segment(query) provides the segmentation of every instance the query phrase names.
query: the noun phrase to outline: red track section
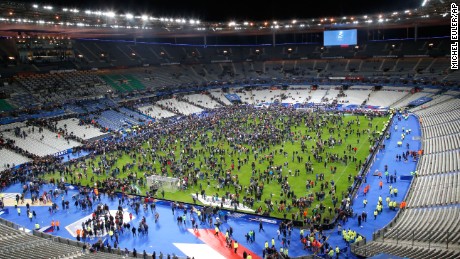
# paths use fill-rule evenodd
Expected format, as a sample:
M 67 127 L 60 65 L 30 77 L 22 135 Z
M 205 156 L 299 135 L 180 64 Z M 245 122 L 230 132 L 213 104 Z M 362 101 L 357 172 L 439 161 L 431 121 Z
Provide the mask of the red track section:
M 228 259 L 239 259 L 243 258 L 243 252 L 245 251 L 252 256 L 253 259 L 263 259 L 257 255 L 253 252 L 240 243 L 238 243 L 238 249 L 235 255 L 232 243 L 232 248 L 226 247 L 226 243 L 224 233 L 219 233 L 219 237 L 214 236 L 214 230 L 208 229 L 198 229 L 196 232 L 192 229 L 187 229 L 198 238 Z

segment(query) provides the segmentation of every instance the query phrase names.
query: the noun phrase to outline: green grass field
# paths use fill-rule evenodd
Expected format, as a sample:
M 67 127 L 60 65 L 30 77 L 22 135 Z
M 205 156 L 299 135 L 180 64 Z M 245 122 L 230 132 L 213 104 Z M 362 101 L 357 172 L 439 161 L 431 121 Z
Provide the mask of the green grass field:
M 321 119 L 315 120 L 313 124 L 322 123 L 318 130 L 313 130 L 302 123 L 291 125 L 290 129 L 295 135 L 284 140 L 282 144 L 270 146 L 269 150 L 258 153 L 259 158 L 268 155 L 276 149 L 278 153 L 272 157 L 274 165 L 282 165 L 286 162 L 290 163 L 287 167 L 283 166 L 282 175 L 287 176 L 289 184 L 297 197 L 301 197 L 320 191 L 320 180 L 313 188 L 306 190 L 306 179 L 316 181 L 316 174 L 324 173 L 325 177 L 324 182 L 329 182 L 333 179 L 336 184 L 336 195 L 339 205 L 342 198 L 342 193 L 346 193 L 351 183 L 348 179 L 349 174 L 353 177 L 357 174 L 359 161 L 364 162 L 369 153 L 370 142 L 377 134 L 372 132 L 381 130 L 388 118 L 384 117 L 369 119 L 362 116 L 343 116 L 340 123 L 333 123 L 328 115 L 322 115 Z M 158 173 L 162 171 L 158 158 L 168 156 L 167 150 L 175 150 L 176 161 L 180 160 L 180 151 L 187 145 L 196 151 L 200 151 L 197 156 L 189 160 L 194 162 L 197 167 L 204 161 L 204 156 L 209 157 L 210 152 L 200 144 L 202 143 L 225 150 L 225 161 L 221 167 L 225 170 L 230 169 L 231 159 L 235 164 L 235 169 L 232 173 L 238 175 L 239 181 L 243 188 L 240 197 L 247 195 L 244 187 L 249 185 L 252 174 L 251 162 L 255 161 L 256 169 L 263 173 L 265 169 L 269 168 L 269 161 L 266 159 L 262 161 L 255 160 L 253 151 L 248 154 L 249 159 L 248 163 L 242 165 L 238 172 L 237 167 L 238 158 L 242 159 L 247 158 L 246 154 L 240 154 L 234 150 L 224 138 L 213 138 L 213 131 L 197 130 L 193 141 L 185 143 L 186 136 L 164 136 L 159 147 L 153 156 L 148 152 L 149 148 L 147 142 L 142 144 L 142 148 L 128 154 L 120 151 L 106 154 L 108 158 L 112 157 L 115 161 L 114 167 L 119 168 L 134 161 L 152 164 Z M 209 178 L 203 180 L 198 180 L 198 185 L 192 185 L 186 190 L 180 190 L 165 193 L 165 199 L 193 203 L 191 193 L 200 192 L 199 184 L 201 183 L 208 196 L 218 193 L 221 198 L 227 189 L 217 189 L 217 182 L 214 178 L 210 168 L 203 166 L 201 170 L 209 173 Z M 272 197 L 272 201 L 275 205 L 269 216 L 282 218 L 285 212 L 279 212 L 277 204 L 284 199 L 288 204 L 292 201 L 281 194 L 281 185 L 276 181 L 270 181 L 270 184 L 265 184 L 261 201 L 254 203 L 253 209 L 257 209 L 260 205 L 264 211 L 267 207 L 263 201 Z M 326 146 L 322 154 L 323 162 L 319 163 L 313 157 L 311 151 L 319 132 L 324 140 L 330 137 L 343 140 L 342 145 Z M 233 121 L 234 127 L 239 127 L 249 133 L 253 132 L 258 127 L 263 127 L 262 118 L 253 119 L 250 117 Z M 356 158 L 356 162 L 348 161 L 347 165 L 343 162 L 329 162 L 325 169 L 324 160 L 327 154 L 336 154 L 340 157 L 346 154 Z M 90 180 L 94 176 L 94 181 L 107 179 L 106 175 L 95 175 L 89 165 L 87 175 L 76 181 L 84 185 L 94 186 Z M 125 178 L 130 173 L 135 173 L 139 178 L 143 178 L 146 171 L 140 170 L 136 166 L 130 170 L 119 174 L 118 178 Z M 324 189 L 326 196 L 322 202 L 326 208 L 333 207 L 329 189 Z M 314 173 L 306 173 L 305 165 L 310 155 Z M 299 163 L 296 157 L 292 161 L 292 155 L 295 150 L 304 159 Z M 59 173 L 45 175 L 46 179 L 59 178 Z M 348 145 L 358 148 L 356 154 L 347 150 Z M 288 175 L 290 169 L 293 175 L 296 169 L 300 170 L 300 176 Z M 332 218 L 335 214 L 330 215 L 327 209 L 322 218 Z M 278 120 L 274 123 L 281 129 L 285 122 Z M 296 213 L 299 209 L 293 208 L 286 216 L 291 219 L 291 213 Z M 302 153 L 301 144 L 303 138 L 305 142 L 306 152 Z M 316 200 L 308 210 L 308 216 L 318 202 Z M 221 123 L 214 131 L 221 129 L 229 124 Z M 336 173 L 332 174 L 330 170 L 330 166 L 337 167 Z M 139 186 L 141 193 L 145 194 L 147 187 Z M 93 161 L 96 165 L 101 159 L 100 155 Z M 358 140 L 356 132 L 364 132 Z M 252 149 L 251 145 L 243 144 L 240 146 Z M 287 153 L 286 157 L 278 151 L 281 149 Z M 235 188 L 231 187 L 227 191 L 233 194 Z M 353 131 L 345 140 L 345 133 L 349 132 Z M 312 136 L 311 140 L 304 139 L 307 135 Z M 86 164 L 90 165 L 91 159 L 86 159 Z M 259 175 L 256 172 L 256 178 L 260 184 Z M 347 125 L 352 120 L 356 121 L 348 127 Z M 145 156 L 139 154 L 143 152 L 149 153 Z M 329 129 L 334 129 L 333 134 L 329 133 Z M 209 188 L 207 184 L 208 179 L 211 183 Z M 82 172 L 80 168 L 73 172 Z M 255 145 L 263 146 L 263 142 Z M 221 155 L 217 155 L 219 162 Z M 355 122 L 360 121 L 360 126 Z M 67 181 L 71 181 L 70 177 Z

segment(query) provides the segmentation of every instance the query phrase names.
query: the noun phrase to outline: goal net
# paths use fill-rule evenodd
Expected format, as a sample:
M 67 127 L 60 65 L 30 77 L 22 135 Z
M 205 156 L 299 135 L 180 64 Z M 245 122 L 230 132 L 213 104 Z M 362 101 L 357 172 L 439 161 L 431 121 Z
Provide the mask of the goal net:
M 146 177 L 147 182 L 147 186 L 152 190 L 156 191 L 160 191 L 163 190 L 169 192 L 173 192 L 177 191 L 180 187 L 180 180 L 177 178 L 163 176 L 157 175 L 153 175 Z

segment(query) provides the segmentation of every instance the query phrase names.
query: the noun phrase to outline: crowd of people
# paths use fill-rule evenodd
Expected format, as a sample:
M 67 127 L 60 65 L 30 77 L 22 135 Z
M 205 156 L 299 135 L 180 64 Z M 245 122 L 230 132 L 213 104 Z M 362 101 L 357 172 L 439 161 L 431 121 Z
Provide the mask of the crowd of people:
M 347 205 L 345 193 L 341 202 L 334 181 L 324 181 L 324 174 L 334 174 L 338 170 L 334 163 L 345 165 L 352 163 L 358 167 L 364 163 L 356 157 L 356 149 L 351 143 L 343 153 L 334 152 L 332 148 L 339 145 L 351 135 L 365 136 L 371 144 L 378 139 L 377 126 L 372 123 L 373 117 L 385 115 L 381 113 L 369 113 L 365 115 L 369 127 L 365 130 L 355 130 L 352 126 L 363 122 L 357 117 L 346 122 L 342 113 L 328 113 L 301 111 L 288 108 L 279 108 L 258 109 L 248 106 L 242 105 L 213 110 L 208 117 L 200 118 L 191 116 L 164 124 L 152 124 L 141 127 L 134 133 L 114 135 L 106 139 L 85 143 L 75 151 L 85 150 L 89 152 L 89 157 L 71 160 L 67 163 L 58 163 L 59 159 L 54 157 L 38 158 L 32 162 L 13 169 L 8 169 L 2 176 L 2 187 L 14 182 L 40 181 L 47 174 L 59 174 L 59 179 L 52 180 L 80 185 L 82 181 L 91 181 L 94 185 L 81 185 L 81 191 L 91 192 L 94 187 L 112 199 L 117 199 L 116 191 L 125 194 L 140 194 L 140 188 L 146 187 L 145 177 L 151 174 L 176 177 L 183 183 L 181 189 L 186 190 L 192 187 L 200 190 L 203 196 L 214 195 L 208 187 L 213 187 L 224 198 L 238 204 L 242 202 L 253 207 L 255 202 L 265 201 L 266 207 L 257 206 L 256 213 L 267 216 L 272 214 L 276 207 L 286 220 L 291 213 L 291 220 L 303 221 L 306 226 L 316 226 L 326 222 L 326 216 L 343 215 Z M 148 224 L 142 222 L 138 227 L 124 224 L 120 214 L 108 216 L 106 206 L 97 206 L 93 213 L 93 218 L 83 225 L 77 238 L 83 241 L 102 233 L 112 233 L 111 238 L 115 239 L 112 247 L 117 248 L 117 235 L 130 230 L 135 235 L 148 232 Z M 294 191 L 289 181 L 289 177 L 299 177 L 301 173 L 308 176 L 305 192 L 299 193 Z M 74 199 L 75 205 L 83 209 L 92 209 L 97 196 L 90 198 L 88 193 L 84 193 Z M 299 143 L 301 150 L 289 153 L 284 150 L 286 143 L 295 143 Z M 279 186 L 279 195 L 264 191 L 267 184 Z M 283 235 L 283 254 L 287 254 L 289 239 L 285 237 L 286 231 L 280 230 Z M 119 158 L 127 155 L 130 161 L 120 166 L 116 166 Z M 241 173 L 250 174 L 249 183 L 240 181 Z M 289 170 L 290 164 L 300 164 L 304 170 Z M 324 204 L 327 196 L 335 206 L 327 208 Z M 246 165 L 251 165 L 251 172 L 241 172 L 241 168 Z M 264 252 L 271 255 L 276 251 L 270 247 Z M 155 194 L 147 189 L 147 197 Z M 139 209 L 140 203 L 135 203 L 135 210 Z M 313 168 L 315 162 L 321 168 Z M 259 166 L 268 162 L 268 167 Z M 311 192 L 314 187 L 318 187 L 317 191 Z M 120 174 L 128 175 L 121 179 Z M 298 130 L 305 126 L 305 131 Z M 284 162 L 279 163 L 280 156 Z M 350 192 L 350 189 L 340 191 Z M 350 175 L 349 180 L 355 179 Z

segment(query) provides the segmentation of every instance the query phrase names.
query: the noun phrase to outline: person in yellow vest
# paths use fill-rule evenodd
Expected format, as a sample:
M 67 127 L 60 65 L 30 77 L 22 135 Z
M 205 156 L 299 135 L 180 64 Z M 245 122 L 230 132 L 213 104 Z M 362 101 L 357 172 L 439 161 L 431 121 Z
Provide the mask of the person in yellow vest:
M 376 220 L 378 213 L 378 211 L 376 210 L 374 210 L 374 220 Z
M 275 246 L 275 241 L 273 237 L 271 241 L 272 246 Z
M 334 250 L 331 248 L 328 253 L 329 258 L 333 258 L 334 254 Z
M 393 189 L 394 195 L 396 197 L 397 197 L 398 191 L 398 189 L 396 188 Z
M 283 254 L 284 250 L 283 247 L 281 247 L 279 252 L 281 253 L 279 254 Z
M 113 240 L 113 235 L 114 233 L 112 229 L 110 229 L 109 232 L 110 239 Z
M 19 206 L 17 209 L 18 216 L 20 216 L 21 212 L 21 210 Z
M 340 249 L 337 245 L 335 249 L 336 254 L 336 258 L 339 258 L 340 253 Z
M 35 230 L 39 230 L 40 229 L 40 225 L 37 223 L 35 223 Z
M 284 254 L 286 257 L 287 259 L 288 257 L 288 248 L 285 248 L 284 250 Z
M 253 259 L 251 255 L 252 254 L 248 254 L 247 259 Z
M 269 245 L 267 240 L 265 243 L 265 249 L 268 249 Z
M 238 247 L 238 243 L 235 239 L 234 244 L 234 252 L 236 255 Z
M 219 233 L 219 229 L 216 225 L 215 230 L 215 236 L 218 237 Z
M 31 223 L 32 221 L 33 216 L 32 211 L 31 213 L 30 211 L 28 216 L 30 220 Z

